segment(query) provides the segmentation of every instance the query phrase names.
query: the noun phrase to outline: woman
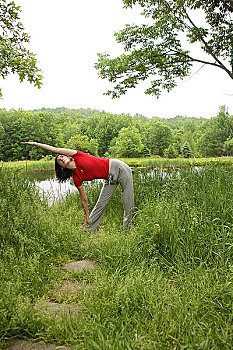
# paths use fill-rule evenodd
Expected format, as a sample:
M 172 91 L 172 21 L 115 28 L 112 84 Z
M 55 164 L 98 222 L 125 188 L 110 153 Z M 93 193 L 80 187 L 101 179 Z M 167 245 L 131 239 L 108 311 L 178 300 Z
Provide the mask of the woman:
M 123 228 L 128 229 L 132 218 L 132 214 L 134 206 L 134 192 L 132 174 L 131 170 L 128 165 L 121 161 L 116 159 L 101 158 L 93 156 L 89 154 L 74 150 L 62 148 L 58 148 L 45 144 L 34 142 L 22 142 L 20 143 L 39 147 L 58 154 L 55 160 L 55 168 L 57 180 L 61 182 L 73 177 L 75 184 L 79 191 L 82 205 L 84 209 L 86 218 L 82 227 L 83 227 L 87 224 L 89 226 L 89 230 L 93 232 L 97 230 L 103 216 L 106 207 L 111 197 L 119 184 L 121 185 L 121 193 L 124 210 Z M 104 184 L 97 202 L 90 215 L 88 209 L 88 200 L 83 185 L 82 186 L 83 181 L 89 181 L 96 179 L 104 179 Z

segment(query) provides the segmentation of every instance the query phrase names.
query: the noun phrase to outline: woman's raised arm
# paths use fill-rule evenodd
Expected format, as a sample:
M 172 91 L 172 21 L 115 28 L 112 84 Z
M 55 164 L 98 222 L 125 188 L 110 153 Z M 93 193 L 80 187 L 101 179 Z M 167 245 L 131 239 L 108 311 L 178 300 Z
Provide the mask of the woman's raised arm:
M 78 151 L 64 148 L 59 148 L 45 144 L 40 143 L 36 142 L 20 142 L 21 144 L 25 144 L 33 146 L 35 146 L 39 147 L 48 151 L 50 151 L 54 153 L 61 154 L 69 156 L 75 155 L 74 154 Z

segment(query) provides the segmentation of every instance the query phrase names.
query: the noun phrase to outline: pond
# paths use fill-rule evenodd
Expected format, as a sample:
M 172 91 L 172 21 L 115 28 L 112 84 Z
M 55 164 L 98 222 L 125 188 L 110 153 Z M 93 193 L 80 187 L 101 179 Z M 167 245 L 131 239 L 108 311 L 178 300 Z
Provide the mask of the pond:
M 71 179 L 71 181 L 67 180 L 65 183 L 60 183 L 56 180 L 55 176 L 55 172 L 51 171 L 52 172 L 39 172 L 26 175 L 30 182 L 34 183 L 36 188 L 39 192 L 40 198 L 46 198 L 49 204 L 64 199 L 66 195 L 73 193 L 77 190 Z M 140 177 L 147 176 L 153 177 L 158 176 L 164 179 L 174 176 L 174 171 L 166 169 L 135 169 L 134 167 L 133 171 L 139 173 Z M 93 181 L 87 181 L 83 183 L 84 187 L 90 187 L 92 182 L 99 183 L 103 182 L 103 180 L 95 180 Z M 193 170 L 198 172 L 204 168 L 199 167 L 194 167 Z M 175 171 L 176 176 L 179 176 L 179 170 Z
M 66 195 L 73 193 L 78 190 L 77 189 L 75 185 L 74 185 L 72 180 L 67 180 L 67 181 L 63 183 L 59 183 L 56 179 L 55 174 L 56 173 L 52 171 L 50 172 L 39 172 L 31 174 L 27 174 L 27 178 L 30 182 L 34 184 L 36 189 L 39 192 L 40 198 L 46 198 L 48 202 L 50 205 L 54 202 L 64 199 Z M 83 183 L 84 187 L 87 187 L 91 185 L 91 181 Z M 98 183 L 103 181 L 101 180 L 95 180 Z
M 27 175 L 27 179 L 32 183 L 35 185 L 36 191 L 37 189 L 41 198 L 46 198 L 49 204 L 51 204 L 55 201 L 62 200 L 67 194 L 72 193 L 76 190 L 76 187 L 69 182 L 71 181 L 67 181 L 63 183 L 59 183 L 55 178 L 55 174 L 52 170 L 52 172 L 41 172 L 30 174 Z

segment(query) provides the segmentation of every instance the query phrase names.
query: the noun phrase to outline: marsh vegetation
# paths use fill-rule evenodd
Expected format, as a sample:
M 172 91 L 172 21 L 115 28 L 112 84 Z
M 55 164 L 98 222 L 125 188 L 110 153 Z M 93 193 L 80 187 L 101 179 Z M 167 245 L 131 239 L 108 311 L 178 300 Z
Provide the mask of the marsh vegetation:
M 133 225 L 129 233 L 122 230 L 123 210 L 118 189 L 108 206 L 98 234 L 93 235 L 82 230 L 83 212 L 77 192 L 71 193 L 61 201 L 50 205 L 36 193 L 33 183 L 27 179 L 27 175 L 20 175 L 5 168 L 0 169 L 0 195 L 1 249 L 0 272 L 1 276 L 0 295 L 1 340 L 16 337 L 45 341 L 59 345 L 71 345 L 79 349 L 230 349 L 232 345 L 232 281 L 233 181 L 233 166 L 212 166 L 199 169 L 182 167 L 178 172 L 172 169 L 166 171 L 166 176 L 160 171 L 153 171 L 150 175 L 142 170 L 133 172 L 135 188 L 135 212 Z M 53 292 L 55 286 L 61 282 L 62 277 L 56 268 L 66 262 L 88 259 L 98 262 L 100 268 L 94 271 L 88 271 L 72 276 L 73 282 L 92 283 L 93 289 L 80 289 L 70 297 L 57 299 Z M 40 300 L 77 304 L 83 310 L 80 316 L 74 319 L 67 317 L 60 320 L 50 316 L 40 316 L 34 313 L 33 305 Z M 94 206 L 101 188 L 101 183 L 95 183 L 87 188 L 90 209 Z

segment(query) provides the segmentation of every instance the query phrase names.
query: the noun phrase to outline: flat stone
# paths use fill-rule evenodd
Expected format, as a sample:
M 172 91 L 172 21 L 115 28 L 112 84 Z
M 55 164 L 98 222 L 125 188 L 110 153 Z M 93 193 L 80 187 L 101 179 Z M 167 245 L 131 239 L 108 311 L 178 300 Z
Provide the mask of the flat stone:
M 72 262 L 74 263 L 69 263 L 61 267 L 61 268 L 74 273 L 83 271 L 84 269 L 89 270 L 93 270 L 98 268 L 98 263 L 94 261 L 86 260 L 81 260 L 83 261 Z
M 66 296 L 75 294 L 77 291 L 84 290 L 89 290 L 93 288 L 94 287 L 90 284 L 84 284 L 80 282 L 65 281 L 55 290 L 61 295 Z
M 51 302 L 46 302 L 48 301 L 44 302 L 40 302 L 35 305 L 35 310 L 39 313 L 47 314 L 51 314 L 55 316 L 60 316 L 69 315 L 73 318 L 75 318 L 77 314 L 78 311 L 80 311 L 80 309 L 77 305 L 69 304 L 62 304 Z
M 4 347 L 4 349 L 11 350 L 59 350 L 71 350 L 71 348 L 69 347 L 57 346 L 52 344 L 36 343 L 19 339 L 12 339 L 7 341 Z

